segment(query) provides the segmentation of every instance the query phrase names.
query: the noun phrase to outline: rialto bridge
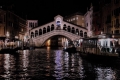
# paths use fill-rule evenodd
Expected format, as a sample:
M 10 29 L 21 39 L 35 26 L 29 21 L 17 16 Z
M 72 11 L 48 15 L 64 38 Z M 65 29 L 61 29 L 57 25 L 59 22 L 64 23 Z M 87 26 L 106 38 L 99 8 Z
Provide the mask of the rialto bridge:
M 52 37 L 57 35 L 61 35 L 67 38 L 72 41 L 79 39 L 83 37 L 87 37 L 87 29 L 84 27 L 79 26 L 63 20 L 63 17 L 59 15 L 58 14 L 55 18 L 54 16 L 54 21 L 51 22 L 41 26 L 39 26 L 30 30 L 30 36 L 32 40 L 35 44 L 35 46 L 39 47 L 43 45 L 46 41 Z

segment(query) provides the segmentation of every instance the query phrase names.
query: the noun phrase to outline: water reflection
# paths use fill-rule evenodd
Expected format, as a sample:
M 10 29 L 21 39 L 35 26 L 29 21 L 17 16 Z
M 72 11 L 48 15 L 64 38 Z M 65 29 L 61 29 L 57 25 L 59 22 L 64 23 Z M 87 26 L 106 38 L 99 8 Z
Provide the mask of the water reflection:
M 116 80 L 116 76 L 115 78 L 116 72 L 114 71 L 110 68 L 105 69 L 105 68 L 98 67 L 96 68 L 95 68 L 97 75 L 97 80 Z
M 83 69 L 82 62 L 81 58 L 76 54 L 78 53 L 74 54 L 69 54 L 68 52 L 64 52 L 60 50 L 56 50 L 58 51 L 55 51 L 55 64 L 56 62 L 55 69 L 55 76 L 57 80 L 66 79 L 82 79 L 84 74 Z
M 63 64 L 63 55 L 61 50 L 57 50 L 56 52 L 55 50 L 55 65 L 56 63 L 55 67 L 55 71 L 54 69 L 55 75 L 53 75 L 57 78 L 55 79 L 62 79 L 63 77 L 63 66 L 62 68 Z
M 52 49 L 49 47 L 43 49 L 27 50 L 20 51 L 19 53 L 15 55 L 7 54 L 0 54 L 0 80 L 42 80 L 70 80 L 70 79 L 74 80 L 78 79 L 79 80 L 119 80 L 120 78 L 120 66 L 115 67 L 112 65 L 107 66 L 107 64 L 101 64 L 90 62 L 84 59 L 83 60 L 79 54 L 80 53 L 71 53 L 64 52 L 60 49 Z M 120 64 L 120 62 L 117 63 Z
M 10 54 L 5 54 L 4 57 L 4 68 L 5 72 L 4 70 L 4 75 L 1 77 L 4 77 L 8 79 L 10 79 Z
M 23 67 L 22 68 L 24 73 L 21 75 L 26 77 L 27 76 L 28 76 L 27 70 L 28 71 L 29 57 L 28 59 L 29 51 L 28 50 L 24 50 L 23 52 L 22 61 L 23 64 L 22 65 Z M 25 77 L 24 79 L 26 79 Z

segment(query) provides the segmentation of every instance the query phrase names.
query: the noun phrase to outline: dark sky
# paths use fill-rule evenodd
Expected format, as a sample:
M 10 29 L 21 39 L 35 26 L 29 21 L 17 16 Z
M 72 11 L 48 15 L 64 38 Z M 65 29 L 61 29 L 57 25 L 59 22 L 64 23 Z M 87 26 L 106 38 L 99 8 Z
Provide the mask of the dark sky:
M 15 13 L 16 13 L 20 16 L 25 18 L 27 14 L 27 19 L 37 19 L 39 23 L 40 24 L 44 24 L 49 22 L 55 19 L 54 18 L 54 17 L 59 14 L 59 15 L 63 16 L 63 17 L 74 13 L 77 12 L 85 13 L 87 9 L 87 6 L 88 8 L 91 4 L 92 2 L 93 4 L 97 2 L 97 0 L 82 0 L 84 1 L 80 0 L 0 0 L 0 4 L 3 5 L 9 5 L 13 4 L 15 6 L 13 6 Z

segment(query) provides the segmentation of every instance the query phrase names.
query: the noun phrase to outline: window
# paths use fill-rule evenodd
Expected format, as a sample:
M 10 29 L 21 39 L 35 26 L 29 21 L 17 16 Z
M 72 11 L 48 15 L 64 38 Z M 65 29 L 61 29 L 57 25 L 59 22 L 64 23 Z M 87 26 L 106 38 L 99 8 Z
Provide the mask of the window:
M 29 26 L 31 29 L 32 27 L 32 23 L 30 21 Z
M 23 28 L 20 30 L 23 31 Z
M 38 31 L 36 29 L 35 31 L 35 37 L 39 36 L 38 35 Z
M 81 19 L 84 20 L 84 18 Z
M 78 17 L 76 17 L 76 20 L 78 20 Z
M 80 36 L 83 37 L 83 31 L 81 29 L 80 34 Z
M 35 27 L 34 24 L 35 23 L 32 23 L 32 27 Z
M 115 30 L 115 34 L 119 34 L 119 30 Z
M 75 20 L 75 18 L 72 19 Z
M 37 23 L 35 23 L 35 27 L 37 27 Z
M 84 37 L 87 37 L 87 32 L 84 32 Z

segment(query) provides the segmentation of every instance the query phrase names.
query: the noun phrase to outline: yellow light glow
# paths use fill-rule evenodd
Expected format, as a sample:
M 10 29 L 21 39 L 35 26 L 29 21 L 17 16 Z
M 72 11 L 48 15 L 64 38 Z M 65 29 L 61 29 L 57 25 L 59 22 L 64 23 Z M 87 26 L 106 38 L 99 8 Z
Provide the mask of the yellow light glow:
M 47 46 L 50 46 L 51 39 L 50 41 L 50 38 L 47 42 Z

